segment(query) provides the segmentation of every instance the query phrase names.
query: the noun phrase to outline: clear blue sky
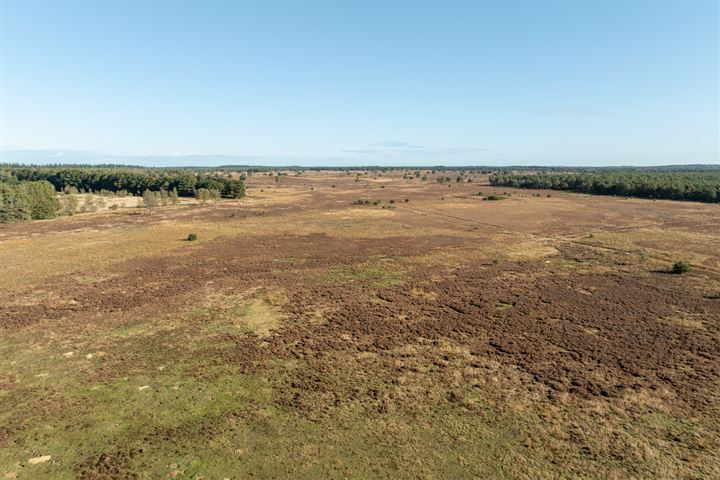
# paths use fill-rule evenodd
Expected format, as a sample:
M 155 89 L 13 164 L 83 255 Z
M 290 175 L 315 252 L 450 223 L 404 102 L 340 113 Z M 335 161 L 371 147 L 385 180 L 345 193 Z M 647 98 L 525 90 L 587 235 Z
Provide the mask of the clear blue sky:
M 589 165 L 719 163 L 720 16 L 718 2 L 559 2 L 367 3 L 113 2 L 18 2 L 1 0 L 0 161 L 126 161 L 130 163 L 181 164 L 191 163 L 488 165 L 527 164 Z

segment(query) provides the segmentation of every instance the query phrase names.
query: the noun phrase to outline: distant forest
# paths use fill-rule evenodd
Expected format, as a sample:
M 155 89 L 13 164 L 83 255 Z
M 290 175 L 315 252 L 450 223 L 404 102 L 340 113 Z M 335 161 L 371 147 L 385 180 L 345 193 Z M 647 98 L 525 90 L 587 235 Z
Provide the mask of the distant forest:
M 168 191 L 177 190 L 177 194 L 182 197 L 193 197 L 198 189 L 217 190 L 223 198 L 240 198 L 244 196 L 244 184 L 242 180 L 229 178 L 225 176 L 179 170 L 145 169 L 137 167 L 117 167 L 111 168 L 83 167 L 13 167 L 0 170 L 0 182 L 25 181 L 37 181 L 44 180 L 50 182 L 58 192 L 71 188 L 86 192 L 108 191 L 113 192 L 123 191 L 133 195 L 142 195 L 145 190 L 156 191 L 164 190 Z
M 598 169 L 588 172 L 564 173 L 548 173 L 544 172 L 524 174 L 500 172 L 490 176 L 490 185 L 519 188 L 563 190 L 590 194 L 605 195 L 628 196 L 655 199 L 685 200 L 714 203 L 720 201 L 720 171 L 716 165 L 715 169 L 679 170 L 613 169 Z
M 192 197 L 201 192 L 211 197 L 240 198 L 245 195 L 245 186 L 243 181 L 218 174 L 212 174 L 193 171 L 178 171 L 147 169 L 132 167 L 99 168 L 93 167 L 31 167 L 11 166 L 0 169 L 0 224 L 23 220 L 53 218 L 59 213 L 61 206 L 56 192 L 75 193 L 81 192 L 92 193 L 109 193 L 127 195 L 143 195 L 149 192 L 172 192 L 172 196 Z

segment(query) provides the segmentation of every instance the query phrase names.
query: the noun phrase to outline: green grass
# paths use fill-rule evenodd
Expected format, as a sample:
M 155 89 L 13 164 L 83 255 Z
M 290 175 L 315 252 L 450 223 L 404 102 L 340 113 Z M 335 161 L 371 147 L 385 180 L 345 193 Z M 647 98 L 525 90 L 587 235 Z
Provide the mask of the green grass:
M 63 356 L 70 348 L 37 341 L 22 333 L 0 336 L 0 348 L 10 361 L 0 365 L 0 379 L 16 379 L 0 389 L 0 424 L 14 428 L 10 441 L 0 450 L 0 475 L 18 471 L 22 478 L 70 479 L 83 475 L 109 475 L 107 468 L 117 468 L 120 476 L 134 474 L 141 478 L 165 478 L 172 474 L 186 478 L 359 478 L 605 478 L 609 471 L 619 477 L 664 478 L 692 470 L 713 477 L 711 433 L 715 427 L 647 407 L 631 413 L 616 409 L 579 409 L 574 405 L 556 406 L 543 399 L 516 395 L 517 388 L 526 388 L 528 379 L 520 372 L 499 365 L 474 366 L 475 358 L 458 350 L 413 346 L 360 360 L 344 352 L 328 352 L 329 357 L 310 361 L 269 357 L 264 368 L 249 374 L 229 361 L 218 362 L 227 346 L 219 343 L 213 326 L 230 320 L 220 315 L 203 330 L 191 321 L 189 326 L 147 323 L 110 338 L 104 329 L 82 342 L 74 342 L 74 356 Z M 322 388 L 303 387 L 294 380 L 318 374 Z M 680 465 L 673 463 L 689 450 L 696 456 L 692 464 Z M 51 454 L 51 461 L 29 466 L 28 459 Z M 103 375 L 102 365 L 113 364 L 112 376 Z M 101 348 L 105 355 L 85 356 Z M 287 402 L 299 395 L 297 407 Z
M 403 283 L 404 271 L 400 270 L 395 265 L 383 258 L 374 259 L 363 264 L 354 266 L 339 266 L 331 268 L 325 275 L 325 282 L 330 283 L 341 282 L 345 283 L 360 282 L 368 282 L 373 286 L 382 288 L 397 285 Z

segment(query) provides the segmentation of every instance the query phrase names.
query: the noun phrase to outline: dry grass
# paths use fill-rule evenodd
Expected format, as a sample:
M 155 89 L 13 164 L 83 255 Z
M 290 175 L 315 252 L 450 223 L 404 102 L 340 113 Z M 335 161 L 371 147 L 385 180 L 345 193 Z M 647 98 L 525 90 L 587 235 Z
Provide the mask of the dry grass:
M 202 331 L 208 333 L 225 332 L 235 334 L 252 332 L 261 337 L 269 335 L 271 331 L 279 327 L 286 316 L 280 309 L 287 301 L 287 295 L 280 289 L 258 287 L 239 294 L 226 295 L 212 294 L 205 299 L 205 307 L 192 311 L 191 316 L 196 320 L 201 320 L 197 327 Z
M 88 267 L 92 266 L 90 277 L 103 277 L 112 265 L 126 260 L 180 252 L 185 248 L 193 248 L 197 245 L 189 245 L 185 240 L 189 232 L 197 233 L 201 242 L 232 234 L 242 234 L 247 231 L 239 225 L 216 222 L 188 221 L 173 221 L 130 227 L 111 227 L 60 232 L 33 237 L 0 241 L 0 263 L 3 268 L 3 274 L 0 278 L 0 289 L 7 291 L 18 291 L 34 286 L 47 278 L 63 274 L 71 276 L 80 275 L 86 282 L 88 278 Z M 112 223 L 112 215 L 107 220 Z

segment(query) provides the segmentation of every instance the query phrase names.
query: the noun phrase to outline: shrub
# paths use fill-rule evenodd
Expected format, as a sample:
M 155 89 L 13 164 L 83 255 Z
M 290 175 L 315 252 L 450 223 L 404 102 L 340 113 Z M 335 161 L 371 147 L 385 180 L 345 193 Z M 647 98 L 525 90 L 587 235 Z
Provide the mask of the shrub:
M 193 233 L 190 233 L 187 237 L 187 241 L 196 241 L 198 239 L 197 234 Z
M 145 190 L 142 197 L 143 201 L 143 205 L 147 208 L 153 208 L 158 207 L 161 203 L 161 196 L 159 192 L 149 191 L 151 190 Z
M 674 274 L 683 274 L 687 273 L 691 271 L 691 267 L 689 263 L 683 260 L 680 260 L 673 264 L 671 271 Z
M 498 195 L 489 195 L 485 197 L 484 196 L 483 200 L 495 201 L 504 200 L 506 197 Z
M 77 196 L 73 194 L 68 194 L 63 197 L 63 212 L 67 215 L 72 215 L 78 210 L 79 202 Z
M 211 199 L 211 191 L 208 189 L 202 188 L 198 188 L 195 193 L 195 197 L 201 204 L 205 204 L 207 201 Z
M 80 211 L 84 213 L 89 212 L 93 212 L 97 210 L 97 208 L 95 200 L 92 196 L 85 196 L 84 199 L 83 203 L 80 208 Z
M 119 206 L 117 205 L 119 204 L 114 204 L 110 205 L 109 209 L 112 210 L 117 210 Z

